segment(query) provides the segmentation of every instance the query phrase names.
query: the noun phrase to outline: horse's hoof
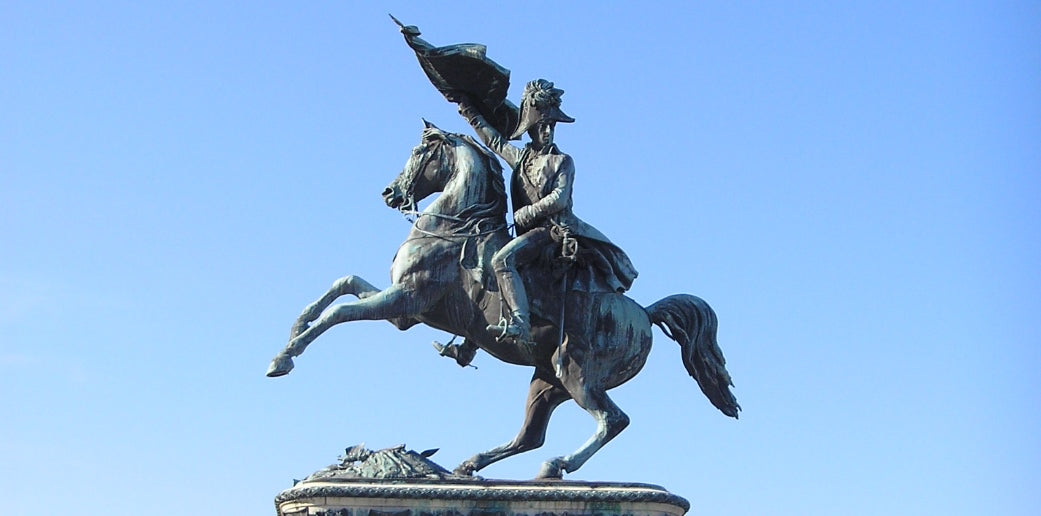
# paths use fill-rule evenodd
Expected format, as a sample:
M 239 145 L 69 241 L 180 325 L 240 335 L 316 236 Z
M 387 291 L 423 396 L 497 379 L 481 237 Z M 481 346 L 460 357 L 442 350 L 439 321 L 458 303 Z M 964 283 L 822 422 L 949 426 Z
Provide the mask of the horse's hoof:
M 279 354 L 272 361 L 267 371 L 266 375 L 269 377 L 278 377 L 286 375 L 294 368 L 294 364 L 292 358 L 287 355 Z
M 475 464 L 472 461 L 468 460 L 458 466 L 453 472 L 454 475 L 465 476 L 472 476 L 476 470 Z
M 563 479 L 562 460 L 561 456 L 544 462 L 536 478 L 537 480 L 554 479 Z

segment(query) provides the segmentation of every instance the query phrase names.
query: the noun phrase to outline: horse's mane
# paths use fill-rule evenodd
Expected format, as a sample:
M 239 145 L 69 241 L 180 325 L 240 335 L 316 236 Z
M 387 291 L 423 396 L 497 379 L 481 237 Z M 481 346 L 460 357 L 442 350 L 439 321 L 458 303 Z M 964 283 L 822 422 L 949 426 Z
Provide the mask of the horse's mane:
M 471 137 L 467 135 L 455 133 L 446 133 L 455 138 L 461 140 L 475 150 L 485 167 L 488 178 L 488 185 L 494 194 L 494 199 L 487 203 L 479 203 L 465 209 L 459 216 L 475 223 L 481 219 L 494 218 L 505 218 L 507 203 L 507 197 L 505 183 L 501 166 L 496 156 L 488 149 Z

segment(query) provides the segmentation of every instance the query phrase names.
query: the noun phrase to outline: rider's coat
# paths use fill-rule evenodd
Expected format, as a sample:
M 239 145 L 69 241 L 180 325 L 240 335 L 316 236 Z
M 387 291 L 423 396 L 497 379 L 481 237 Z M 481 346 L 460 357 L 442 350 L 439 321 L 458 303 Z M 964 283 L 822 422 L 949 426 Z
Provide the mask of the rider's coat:
M 638 273 L 623 250 L 616 246 L 601 232 L 575 215 L 573 211 L 572 191 L 575 169 L 573 159 L 552 143 L 536 152 L 529 143 L 522 148 L 514 146 L 479 115 L 468 117 L 480 139 L 512 167 L 511 184 L 511 197 L 518 236 L 537 227 L 559 226 L 567 229 L 579 241 L 580 258 L 596 277 L 595 283 L 604 282 L 612 291 L 623 292 L 630 288 Z M 594 288 L 592 279 L 586 279 L 587 288 Z

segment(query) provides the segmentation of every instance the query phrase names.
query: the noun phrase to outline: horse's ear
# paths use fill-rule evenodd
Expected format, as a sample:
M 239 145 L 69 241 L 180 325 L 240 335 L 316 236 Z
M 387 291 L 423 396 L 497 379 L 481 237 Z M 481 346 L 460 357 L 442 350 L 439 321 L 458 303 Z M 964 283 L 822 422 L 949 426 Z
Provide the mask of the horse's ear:
M 424 122 L 425 129 L 430 129 L 441 130 L 437 127 L 432 123 L 428 121 L 424 118 L 422 118 L 423 124 Z

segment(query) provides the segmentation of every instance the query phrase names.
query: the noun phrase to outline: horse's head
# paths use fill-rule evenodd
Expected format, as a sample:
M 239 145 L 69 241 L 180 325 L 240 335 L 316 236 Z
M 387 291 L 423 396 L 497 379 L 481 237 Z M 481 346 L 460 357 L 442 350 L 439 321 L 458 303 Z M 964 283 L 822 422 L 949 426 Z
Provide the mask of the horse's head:
M 452 135 L 439 129 L 430 122 L 424 121 L 425 126 L 420 143 L 413 150 L 401 173 L 383 191 L 383 198 L 389 207 L 405 211 L 415 210 L 417 202 L 436 192 L 442 191 L 449 179 L 452 171 Z

